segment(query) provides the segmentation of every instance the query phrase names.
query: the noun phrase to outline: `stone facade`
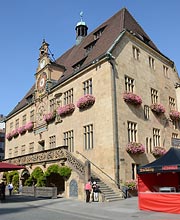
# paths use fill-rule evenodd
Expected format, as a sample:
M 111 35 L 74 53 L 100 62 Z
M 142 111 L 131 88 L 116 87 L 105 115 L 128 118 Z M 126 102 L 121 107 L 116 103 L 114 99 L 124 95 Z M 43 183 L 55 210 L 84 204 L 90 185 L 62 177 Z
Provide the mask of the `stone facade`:
M 33 129 L 10 139 L 6 141 L 5 156 L 7 160 L 14 158 L 22 157 L 29 154 L 53 149 L 59 146 L 68 145 L 68 149 L 73 157 L 85 164 L 85 158 L 92 162 L 91 169 L 104 180 L 112 184 L 111 180 L 106 176 L 109 176 L 117 182 L 123 184 L 127 179 L 136 178 L 136 166 L 145 164 L 155 159 L 151 152 L 155 146 L 160 146 L 168 150 L 172 145 L 172 137 L 178 140 L 180 134 L 179 123 L 170 119 L 169 114 L 171 109 L 178 109 L 177 91 L 174 86 L 179 80 L 178 74 L 174 67 L 174 63 L 158 51 L 145 43 L 131 32 L 123 31 L 117 38 L 116 42 L 112 41 L 111 45 L 112 49 L 103 57 L 99 57 L 90 64 L 76 72 L 55 86 L 52 86 L 53 82 L 63 75 L 64 68 L 60 66 L 53 67 L 47 54 L 45 54 L 47 66 L 37 69 L 35 87 L 32 93 L 29 94 L 25 97 L 32 98 L 30 102 L 8 116 L 6 120 L 6 132 L 11 133 L 15 128 L 20 127 L 33 120 Z M 66 183 L 65 195 L 68 197 L 71 193 L 70 186 L 75 187 L 77 182 L 78 197 L 83 199 L 84 195 L 84 178 L 78 173 L 78 169 L 72 166 L 73 171 L 70 178 Z M 91 106 L 82 110 L 77 107 L 77 102 L 85 93 L 85 83 L 91 89 L 91 93 L 95 99 L 95 103 Z M 126 147 L 129 142 L 137 142 L 145 145 L 145 153 L 136 155 L 132 155 L 126 152 Z M 124 92 L 132 92 L 140 96 L 142 100 L 142 104 L 136 105 L 124 101 L 123 96 Z M 75 109 L 72 113 L 62 117 L 57 114 L 57 108 L 69 103 L 68 98 L 71 99 L 70 103 L 74 103 Z M 152 111 L 150 107 L 154 102 L 161 103 L 165 108 L 165 113 L 161 114 L 157 114 Z M 44 121 L 43 116 L 53 111 L 56 112 L 55 118 L 50 121 Z M 47 166 L 43 166 L 43 162 L 39 164 L 45 171 L 49 165 L 58 161 L 48 161 Z M 49 80 L 51 83 L 51 87 L 43 87 L 44 80 Z M 45 71 L 47 75 L 45 79 L 40 79 L 40 74 Z M 38 81 L 43 90 L 38 92 Z M 43 59 L 40 55 L 39 62 Z M 31 166 L 38 166 L 32 163 Z M 28 166 L 31 164 L 23 163 Z

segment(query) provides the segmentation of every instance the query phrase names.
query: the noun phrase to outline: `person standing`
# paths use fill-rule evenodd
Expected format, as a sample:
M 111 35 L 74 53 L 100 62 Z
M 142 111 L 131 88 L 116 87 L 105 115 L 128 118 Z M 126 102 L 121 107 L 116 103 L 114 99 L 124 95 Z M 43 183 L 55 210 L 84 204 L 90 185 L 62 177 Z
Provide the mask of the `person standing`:
M 93 195 L 92 194 L 92 199 L 94 202 L 98 202 L 99 200 L 99 187 L 95 181 L 94 181 L 92 185 Z
M 90 196 L 92 189 L 92 187 L 90 179 L 89 179 L 87 183 L 85 184 L 86 198 L 86 202 L 89 203 L 90 201 Z
M 5 190 L 6 186 L 4 182 L 2 182 L 0 186 L 1 196 L 2 196 L 2 200 L 5 200 Z
M 13 185 L 14 184 L 10 183 L 8 185 L 9 195 L 11 196 L 12 195 Z

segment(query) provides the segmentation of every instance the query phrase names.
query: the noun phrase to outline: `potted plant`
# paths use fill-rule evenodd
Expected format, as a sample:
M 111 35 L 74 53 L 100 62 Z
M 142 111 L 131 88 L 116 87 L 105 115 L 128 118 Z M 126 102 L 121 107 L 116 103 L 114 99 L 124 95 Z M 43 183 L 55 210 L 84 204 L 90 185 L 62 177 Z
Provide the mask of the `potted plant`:
M 155 103 L 150 106 L 150 107 L 152 111 L 158 114 L 165 113 L 165 109 L 163 105 L 161 104 Z
M 152 156 L 158 157 L 162 156 L 167 152 L 165 148 L 159 146 L 155 146 L 157 147 L 154 147 L 153 151 L 151 153 L 154 155 Z
M 125 92 L 123 95 L 123 97 L 124 101 L 135 105 L 141 105 L 142 101 L 142 98 L 139 96 L 131 92 Z
M 73 113 L 75 109 L 75 105 L 73 103 L 69 103 L 71 104 L 68 104 L 64 106 L 58 108 L 57 110 L 57 114 L 61 116 L 62 117 Z
M 127 181 L 123 184 L 127 187 L 128 192 L 130 196 L 137 196 L 138 195 L 137 188 L 137 180 L 133 179 L 129 180 L 125 180 Z
M 85 95 L 79 99 L 77 103 L 77 107 L 80 109 L 85 109 L 91 106 L 95 103 L 95 97 L 93 95 L 89 94 Z
M 180 112 L 179 112 L 175 110 L 171 110 L 169 114 L 170 118 L 173 120 L 179 120 L 180 118 Z
M 130 154 L 141 154 L 145 152 L 145 149 L 144 145 L 140 144 L 142 143 L 131 142 L 129 143 L 128 144 L 126 148 L 126 151 Z

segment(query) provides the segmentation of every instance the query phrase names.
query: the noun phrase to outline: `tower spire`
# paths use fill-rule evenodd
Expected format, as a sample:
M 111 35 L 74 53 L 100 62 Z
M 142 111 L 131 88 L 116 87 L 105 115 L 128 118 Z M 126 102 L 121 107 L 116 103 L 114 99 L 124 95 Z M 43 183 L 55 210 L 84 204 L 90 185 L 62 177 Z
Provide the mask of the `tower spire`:
M 78 22 L 75 29 L 76 31 L 76 45 L 80 44 L 82 40 L 86 35 L 87 37 L 87 33 L 88 27 L 87 28 L 86 24 L 83 20 L 83 13 L 81 10 L 80 15 L 80 22 Z

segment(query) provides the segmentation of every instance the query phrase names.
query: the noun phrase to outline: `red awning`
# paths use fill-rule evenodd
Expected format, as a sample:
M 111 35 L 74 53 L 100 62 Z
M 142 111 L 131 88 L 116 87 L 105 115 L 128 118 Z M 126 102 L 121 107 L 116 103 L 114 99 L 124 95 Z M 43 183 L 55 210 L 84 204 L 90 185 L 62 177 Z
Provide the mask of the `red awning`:
M 13 170 L 25 169 L 25 167 L 23 166 L 18 165 L 5 162 L 0 162 L 0 172 L 3 172 Z

